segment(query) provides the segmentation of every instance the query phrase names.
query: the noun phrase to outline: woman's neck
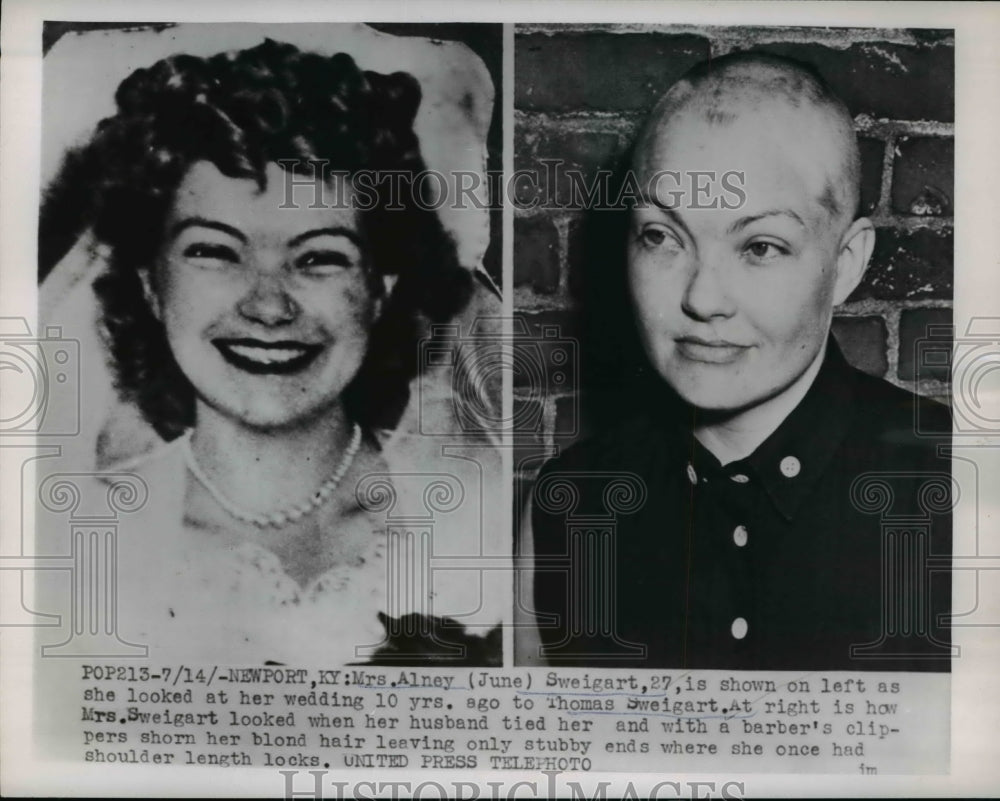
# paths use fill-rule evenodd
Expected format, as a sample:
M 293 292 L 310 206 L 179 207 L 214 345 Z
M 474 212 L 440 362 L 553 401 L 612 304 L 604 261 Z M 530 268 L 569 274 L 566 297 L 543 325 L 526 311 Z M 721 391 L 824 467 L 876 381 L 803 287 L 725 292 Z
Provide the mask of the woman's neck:
M 817 376 L 825 356 L 825 348 L 821 348 L 813 362 L 791 385 L 774 397 L 749 409 L 730 416 L 720 416 L 706 415 L 707 419 L 694 427 L 694 434 L 697 440 L 718 459 L 722 465 L 748 457 L 776 430 L 803 399 Z
M 352 437 L 353 426 L 340 404 L 307 425 L 284 429 L 254 429 L 234 420 L 199 402 L 197 412 L 197 423 L 191 439 L 191 447 L 198 464 L 217 490 L 232 503 L 250 513 L 268 513 L 306 500 L 331 476 L 341 463 Z

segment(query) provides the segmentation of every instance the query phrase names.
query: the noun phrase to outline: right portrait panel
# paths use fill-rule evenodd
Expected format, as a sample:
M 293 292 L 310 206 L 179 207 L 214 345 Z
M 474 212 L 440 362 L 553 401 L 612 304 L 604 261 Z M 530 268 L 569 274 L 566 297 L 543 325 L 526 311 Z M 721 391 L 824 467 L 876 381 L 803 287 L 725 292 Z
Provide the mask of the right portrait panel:
M 548 365 L 543 389 L 514 381 L 515 408 L 525 410 L 515 466 L 519 570 L 516 660 L 519 665 L 635 670 L 844 672 L 854 675 L 950 672 L 952 462 L 950 392 L 953 281 L 954 41 L 953 31 L 740 27 L 518 25 L 515 37 L 515 310 L 523 336 L 562 354 L 563 370 Z

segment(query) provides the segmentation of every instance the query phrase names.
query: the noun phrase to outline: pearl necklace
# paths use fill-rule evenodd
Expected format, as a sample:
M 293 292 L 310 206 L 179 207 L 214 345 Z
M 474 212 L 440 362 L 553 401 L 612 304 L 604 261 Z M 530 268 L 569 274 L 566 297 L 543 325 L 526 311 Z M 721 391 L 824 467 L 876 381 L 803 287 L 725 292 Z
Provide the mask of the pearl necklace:
M 361 427 L 355 422 L 351 442 L 334 473 L 321 485 L 308 501 L 268 514 L 254 514 L 242 509 L 230 501 L 221 491 L 217 489 L 199 465 L 190 446 L 192 430 L 187 431 L 181 442 L 186 465 L 195 477 L 225 511 L 236 519 L 262 529 L 270 527 L 279 528 L 310 515 L 326 503 L 350 467 L 361 445 Z

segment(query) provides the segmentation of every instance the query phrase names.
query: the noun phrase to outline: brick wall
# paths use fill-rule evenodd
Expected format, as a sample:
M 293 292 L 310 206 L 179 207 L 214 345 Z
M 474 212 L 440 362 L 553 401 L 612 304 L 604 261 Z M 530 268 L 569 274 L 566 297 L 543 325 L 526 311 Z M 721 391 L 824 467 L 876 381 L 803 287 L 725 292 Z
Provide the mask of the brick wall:
M 933 326 L 950 325 L 953 288 L 953 184 L 954 42 L 950 31 L 846 29 L 524 25 L 515 30 L 515 169 L 537 169 L 540 159 L 560 159 L 589 178 L 599 169 L 611 169 L 624 152 L 652 104 L 674 80 L 699 60 L 737 50 L 760 50 L 793 57 L 815 65 L 855 115 L 862 155 L 862 205 L 877 227 L 876 248 L 866 277 L 847 302 L 836 310 L 834 331 L 850 361 L 862 369 L 904 387 L 945 400 L 948 396 L 948 368 L 914 364 L 914 342 Z M 514 210 L 514 305 L 532 334 L 551 324 L 565 336 L 576 337 L 580 324 L 580 294 L 574 284 L 586 247 L 583 238 L 584 211 L 551 203 Z M 528 475 L 540 464 L 536 456 L 564 446 L 589 428 L 574 392 L 580 376 L 550 368 L 547 389 L 540 394 L 527 377 L 515 378 L 515 411 L 525 423 L 518 468 Z M 566 187 L 540 180 L 535 192 L 543 201 L 565 196 Z M 522 207 L 529 199 L 517 195 Z

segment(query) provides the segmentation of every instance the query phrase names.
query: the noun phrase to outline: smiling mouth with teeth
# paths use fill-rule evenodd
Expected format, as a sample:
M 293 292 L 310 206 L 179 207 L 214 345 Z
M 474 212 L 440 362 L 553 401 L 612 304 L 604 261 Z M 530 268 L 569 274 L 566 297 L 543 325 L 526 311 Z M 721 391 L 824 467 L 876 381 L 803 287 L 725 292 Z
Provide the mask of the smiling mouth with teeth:
M 211 342 L 219 351 L 225 360 L 239 369 L 255 374 L 285 374 L 294 373 L 306 368 L 322 350 L 322 346 L 293 341 L 268 342 L 252 339 L 216 339 Z

